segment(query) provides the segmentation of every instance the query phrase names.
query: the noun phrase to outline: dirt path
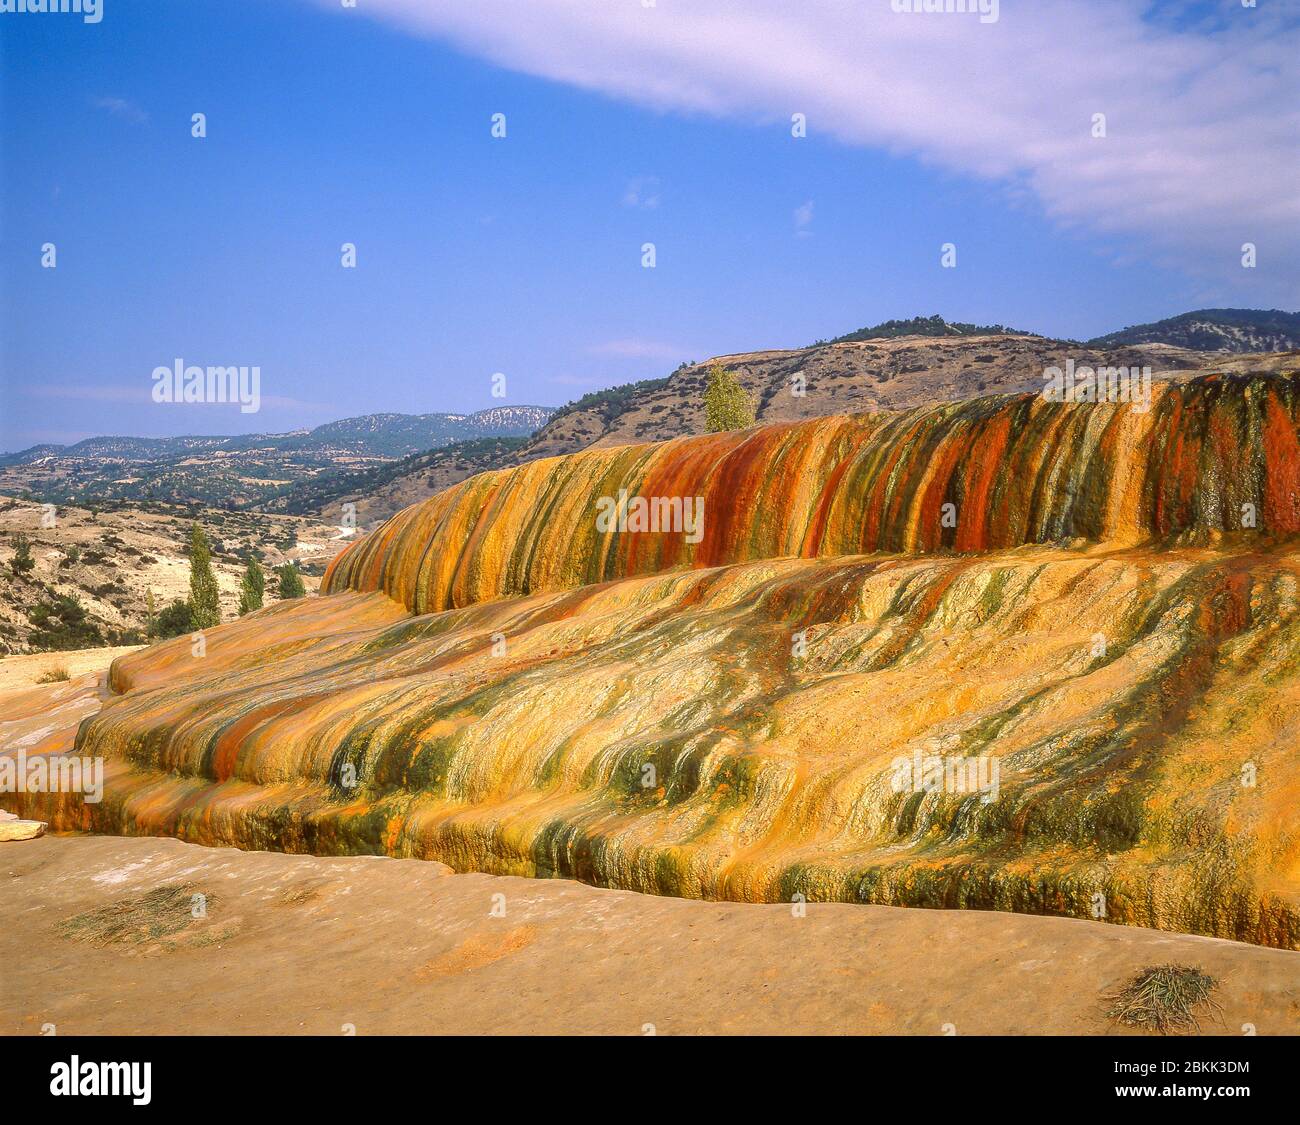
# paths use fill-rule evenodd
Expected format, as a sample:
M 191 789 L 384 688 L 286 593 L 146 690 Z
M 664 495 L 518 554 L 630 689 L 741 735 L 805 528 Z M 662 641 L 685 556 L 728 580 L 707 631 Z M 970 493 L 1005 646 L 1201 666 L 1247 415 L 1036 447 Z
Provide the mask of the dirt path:
M 1217 940 L 1073 920 L 1007 914 L 812 904 L 801 919 L 787 906 L 687 901 L 600 890 L 576 883 L 452 874 L 441 864 L 361 857 L 323 858 L 205 848 L 168 839 L 73 836 L 0 845 L 0 1033 L 35 1034 L 50 1023 L 61 1033 L 205 1033 L 340 1034 L 351 1024 L 358 1033 L 648 1033 L 853 1033 L 960 1034 L 1107 1033 L 1100 997 L 1141 967 L 1173 961 L 1196 965 L 1221 978 L 1222 1015 L 1203 1030 L 1236 1035 L 1249 1023 L 1262 1035 L 1300 1032 L 1300 954 Z M 192 918 L 194 902 L 206 903 L 206 917 Z

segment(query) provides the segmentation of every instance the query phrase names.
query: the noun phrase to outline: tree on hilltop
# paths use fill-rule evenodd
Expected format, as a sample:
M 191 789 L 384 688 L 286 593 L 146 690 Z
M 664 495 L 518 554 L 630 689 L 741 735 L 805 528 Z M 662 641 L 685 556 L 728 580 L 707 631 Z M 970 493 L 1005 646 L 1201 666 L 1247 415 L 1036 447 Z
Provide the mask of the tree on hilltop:
M 715 363 L 709 368 L 704 398 L 706 428 L 708 432 L 720 432 L 742 429 L 755 424 L 755 407 L 751 396 L 740 383 L 735 374 L 720 363 Z

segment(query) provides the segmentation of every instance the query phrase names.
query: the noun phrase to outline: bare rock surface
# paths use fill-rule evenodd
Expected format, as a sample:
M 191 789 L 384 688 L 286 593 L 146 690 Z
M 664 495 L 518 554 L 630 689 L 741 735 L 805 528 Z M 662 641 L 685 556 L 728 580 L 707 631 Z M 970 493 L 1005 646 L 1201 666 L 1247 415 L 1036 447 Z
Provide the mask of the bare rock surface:
M 694 901 L 603 890 L 568 881 L 453 874 L 441 863 L 362 857 L 325 858 L 207 848 L 163 838 L 48 836 L 0 856 L 0 956 L 8 967 L 0 993 L 0 1034 L 34 1034 L 52 1023 L 59 1033 L 276 1034 L 811 1033 L 996 1034 L 1109 1034 L 1119 1029 L 1105 1017 L 1105 996 L 1143 966 L 1175 962 L 1198 966 L 1221 979 L 1218 1011 L 1201 1020 L 1203 1033 L 1280 1035 L 1300 1031 L 1300 954 L 1212 939 L 1062 918 L 811 903 L 802 918 L 789 906 Z

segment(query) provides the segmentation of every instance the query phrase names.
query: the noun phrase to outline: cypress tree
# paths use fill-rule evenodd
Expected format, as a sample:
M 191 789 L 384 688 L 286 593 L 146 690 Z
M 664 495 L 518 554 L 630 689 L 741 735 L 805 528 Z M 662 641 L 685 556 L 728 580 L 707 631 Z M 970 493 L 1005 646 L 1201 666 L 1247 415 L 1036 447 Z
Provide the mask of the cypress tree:
M 238 612 L 241 616 L 251 611 L 262 607 L 264 601 L 265 585 L 265 576 L 260 564 L 254 556 L 250 554 L 241 583 L 241 592 Z
M 290 599 L 303 597 L 306 593 L 305 585 L 294 564 L 287 563 L 276 569 L 279 577 L 278 595 L 280 599 Z

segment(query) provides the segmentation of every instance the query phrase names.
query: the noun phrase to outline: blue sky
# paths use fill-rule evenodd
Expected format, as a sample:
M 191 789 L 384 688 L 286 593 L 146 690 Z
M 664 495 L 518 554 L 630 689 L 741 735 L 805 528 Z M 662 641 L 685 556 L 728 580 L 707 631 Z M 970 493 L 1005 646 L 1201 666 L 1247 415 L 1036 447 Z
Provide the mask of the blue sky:
M 994 25 L 968 15 L 906 15 L 829 0 L 802 5 L 669 0 L 479 0 L 474 4 L 360 0 L 356 10 L 325 0 L 105 0 L 103 21 L 89 26 L 72 14 L 1 13 L 0 450 L 109 432 L 148 435 L 283 430 L 373 411 L 466 411 L 493 406 L 491 376 L 506 373 L 509 403 L 558 404 L 600 386 L 666 374 L 680 361 L 741 350 L 797 346 L 891 317 L 931 313 L 1079 338 L 1202 306 L 1296 307 L 1295 219 L 1295 21 L 1268 7 L 1242 12 L 1238 3 L 1137 6 L 1002 3 Z M 261 366 L 262 411 L 152 403 L 152 370 L 179 357 L 188 363 Z M 1241 269 L 1239 246 L 1258 242 L 1259 266 Z M 1095 110 L 1108 113 L 1108 138 L 1088 136 Z M 940 268 L 941 243 L 957 244 L 957 269 Z M 808 137 L 791 137 L 790 113 L 807 113 Z M 340 268 L 342 243 L 357 244 L 358 268 Z M 208 137 L 191 138 L 191 113 L 207 114 Z M 57 269 L 40 268 L 43 243 L 57 245 Z M 642 243 L 656 244 L 657 268 L 641 268 Z M 491 137 L 491 114 L 506 113 L 507 137 Z

